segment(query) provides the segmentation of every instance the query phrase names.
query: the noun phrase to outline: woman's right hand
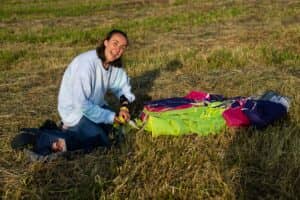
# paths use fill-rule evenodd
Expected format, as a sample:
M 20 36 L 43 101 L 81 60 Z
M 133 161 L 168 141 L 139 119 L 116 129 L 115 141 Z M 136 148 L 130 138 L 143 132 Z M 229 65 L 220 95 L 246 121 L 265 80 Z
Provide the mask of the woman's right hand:
M 114 121 L 119 124 L 123 124 L 130 120 L 130 116 L 129 111 L 127 107 L 121 107 L 118 115 L 116 116 L 115 117 Z

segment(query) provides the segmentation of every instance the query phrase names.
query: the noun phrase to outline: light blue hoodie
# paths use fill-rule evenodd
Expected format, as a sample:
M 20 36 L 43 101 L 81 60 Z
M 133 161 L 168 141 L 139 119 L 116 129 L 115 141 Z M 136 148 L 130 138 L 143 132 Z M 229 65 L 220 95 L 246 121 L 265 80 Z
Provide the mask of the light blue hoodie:
M 75 126 L 83 116 L 84 116 L 96 123 L 101 123 L 112 124 L 115 116 L 115 113 L 107 109 L 103 109 L 102 106 L 106 104 L 104 97 L 107 91 L 108 90 L 112 91 L 119 99 L 122 94 L 131 102 L 135 100 L 134 94 L 132 94 L 128 76 L 122 68 L 118 68 L 110 65 L 107 71 L 103 66 L 101 60 L 97 55 L 96 50 L 92 50 L 79 55 L 73 59 L 65 71 L 61 84 L 58 99 L 58 112 L 64 124 L 69 127 Z

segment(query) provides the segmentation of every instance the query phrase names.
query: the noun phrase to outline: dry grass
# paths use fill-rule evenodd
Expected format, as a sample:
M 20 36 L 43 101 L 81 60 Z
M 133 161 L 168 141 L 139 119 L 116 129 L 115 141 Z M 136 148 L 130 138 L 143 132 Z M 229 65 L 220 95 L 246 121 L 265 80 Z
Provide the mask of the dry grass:
M 299 199 L 300 167 L 300 126 L 299 88 L 300 82 L 300 2 L 291 0 L 283 1 L 192 1 L 178 0 L 156 1 L 81 1 L 68 0 L 42 1 L 3 0 L 0 10 L 0 98 L 1 102 L 0 111 L 0 192 L 2 199 Z M 87 155 L 73 155 L 69 160 L 62 158 L 46 163 L 30 163 L 24 153 L 13 151 L 10 147 L 10 140 L 23 127 L 37 127 L 47 118 L 59 121 L 56 108 L 58 88 L 64 69 L 75 55 L 95 47 L 97 43 L 110 28 L 121 28 L 127 32 L 131 40 L 131 45 L 125 56 L 127 70 L 132 80 L 133 87 L 138 99 L 133 111 L 134 116 L 138 116 L 143 100 L 164 98 L 185 95 L 191 90 L 200 90 L 232 96 L 242 95 L 247 96 L 259 94 L 266 90 L 275 90 L 290 97 L 292 101 L 291 109 L 286 119 L 262 131 L 250 129 L 234 130 L 228 129 L 218 135 L 203 137 L 197 137 L 193 135 L 182 137 L 164 137 L 152 138 L 149 133 L 129 131 L 122 147 L 109 150 L 99 149 Z

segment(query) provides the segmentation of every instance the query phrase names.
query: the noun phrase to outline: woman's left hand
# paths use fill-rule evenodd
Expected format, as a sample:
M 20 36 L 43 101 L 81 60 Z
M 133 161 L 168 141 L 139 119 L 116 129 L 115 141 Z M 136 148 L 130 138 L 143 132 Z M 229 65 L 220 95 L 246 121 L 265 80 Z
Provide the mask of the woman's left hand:
M 129 111 L 127 107 L 121 107 L 119 112 L 119 116 L 118 114 L 121 123 L 124 123 L 130 120 L 130 115 Z

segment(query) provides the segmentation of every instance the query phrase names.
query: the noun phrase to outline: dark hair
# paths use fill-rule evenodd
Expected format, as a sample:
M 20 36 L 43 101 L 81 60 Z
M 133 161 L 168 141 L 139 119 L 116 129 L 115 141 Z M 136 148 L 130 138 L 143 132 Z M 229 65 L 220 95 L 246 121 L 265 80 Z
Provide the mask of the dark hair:
M 102 61 L 103 62 L 107 61 L 106 60 L 104 52 L 105 48 L 104 41 L 106 40 L 110 40 L 113 35 L 116 34 L 120 34 L 126 38 L 127 42 L 127 44 L 129 43 L 128 38 L 126 33 L 120 30 L 114 29 L 108 33 L 104 39 L 96 49 L 97 55 Z M 122 56 L 116 60 L 112 62 L 110 62 L 110 64 L 116 67 L 123 67 Z

